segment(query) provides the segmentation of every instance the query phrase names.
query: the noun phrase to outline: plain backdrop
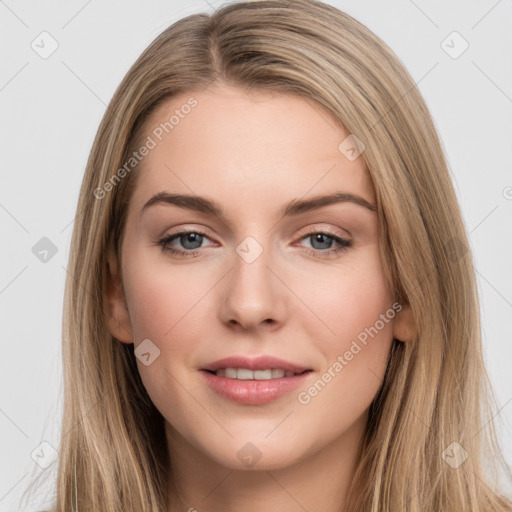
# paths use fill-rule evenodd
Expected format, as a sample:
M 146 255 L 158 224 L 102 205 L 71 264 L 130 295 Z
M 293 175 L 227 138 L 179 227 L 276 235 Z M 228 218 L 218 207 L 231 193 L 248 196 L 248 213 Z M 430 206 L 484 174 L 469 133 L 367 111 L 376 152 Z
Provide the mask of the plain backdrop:
M 175 21 L 193 12 L 210 12 L 222 2 L 206 1 L 133 1 L 91 0 L 83 2 L 0 1 L 0 173 L 0 340 L 0 512 L 22 510 L 17 500 L 32 478 L 45 469 L 36 464 L 38 450 L 47 456 L 58 449 L 62 399 L 61 328 L 64 283 L 79 187 L 96 130 L 115 89 L 136 58 L 162 30 Z M 453 1 L 411 0 L 332 0 L 327 2 L 349 13 L 379 35 L 404 62 L 427 101 L 442 140 L 474 253 L 481 301 L 484 355 L 497 398 L 496 418 L 506 458 L 512 464 L 512 323 L 512 176 L 512 3 L 508 0 Z M 45 504 L 42 498 L 23 510 L 42 510 Z

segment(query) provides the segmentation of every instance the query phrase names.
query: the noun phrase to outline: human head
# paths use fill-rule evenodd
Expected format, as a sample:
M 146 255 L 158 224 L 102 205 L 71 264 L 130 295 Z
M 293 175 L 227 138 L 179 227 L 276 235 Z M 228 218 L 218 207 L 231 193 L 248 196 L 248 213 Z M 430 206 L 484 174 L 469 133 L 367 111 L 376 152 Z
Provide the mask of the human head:
M 111 457 L 119 461 L 120 438 L 113 433 L 116 425 L 138 433 L 125 458 L 137 460 L 140 468 L 158 480 L 166 462 L 158 453 L 163 441 L 163 424 L 136 373 L 136 360 L 129 347 L 116 342 L 109 333 L 107 290 L 109 249 L 113 248 L 119 265 L 127 208 L 137 185 L 137 170 L 127 173 L 99 198 L 99 191 L 140 146 L 143 124 L 165 101 L 177 95 L 223 82 L 246 89 L 297 95 L 322 108 L 366 145 L 362 155 L 375 191 L 382 262 L 393 298 L 411 313 L 417 334 L 406 343 L 393 345 L 383 385 L 371 408 L 361 472 L 381 476 L 382 486 L 374 490 L 380 503 L 402 504 L 406 493 L 385 497 L 385 488 L 398 472 L 409 475 L 417 473 L 420 458 L 449 482 L 458 479 L 445 468 L 439 453 L 444 441 L 463 438 L 463 433 L 448 411 L 466 403 L 468 414 L 477 414 L 479 399 L 473 394 L 476 384 L 468 375 L 483 374 L 479 346 L 474 281 L 464 228 L 439 141 L 427 109 L 412 79 L 389 49 L 373 33 L 347 15 L 327 5 L 309 1 L 230 4 L 210 17 L 202 15 L 189 16 L 170 27 L 141 55 L 118 88 L 99 128 L 82 186 L 69 269 L 75 280 L 68 283 L 67 295 L 69 332 L 65 347 L 68 408 L 73 411 L 67 422 L 99 398 L 109 404 L 105 418 L 94 410 L 82 419 L 91 433 L 86 442 L 99 441 L 99 432 L 109 432 L 118 443 L 110 445 Z M 442 439 L 433 440 L 427 429 L 419 427 L 413 411 L 419 411 L 434 431 L 443 433 Z M 455 375 L 460 377 L 461 397 L 451 394 Z M 469 467 L 479 468 L 478 453 L 474 451 Z M 126 484 L 135 482 L 135 473 L 123 475 Z M 94 463 L 78 458 L 83 471 Z M 71 443 L 62 460 L 72 461 Z M 94 499 L 83 485 L 79 487 L 89 499 Z M 151 439 L 143 443 L 142 431 Z M 104 397 L 99 390 L 111 389 Z M 158 500 L 156 493 L 148 498 Z

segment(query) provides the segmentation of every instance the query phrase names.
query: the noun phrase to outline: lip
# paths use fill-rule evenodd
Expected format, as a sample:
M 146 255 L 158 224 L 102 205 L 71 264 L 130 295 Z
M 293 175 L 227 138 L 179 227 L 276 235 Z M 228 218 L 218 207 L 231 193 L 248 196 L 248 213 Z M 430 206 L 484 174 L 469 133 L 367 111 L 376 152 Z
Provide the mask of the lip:
M 280 398 L 301 386 L 311 373 L 313 369 L 271 356 L 261 356 L 254 358 L 249 358 L 245 356 L 232 356 L 215 361 L 201 368 L 201 373 L 209 387 L 219 395 L 236 403 L 246 405 L 264 405 Z M 281 369 L 299 374 L 294 376 L 275 379 L 259 380 L 240 380 L 217 376 L 213 372 L 222 368 L 245 368 L 251 370 Z
M 244 368 L 252 370 L 283 369 L 286 371 L 292 371 L 295 373 L 301 373 L 307 370 L 312 370 L 310 368 L 303 366 L 281 359 L 271 356 L 266 355 L 253 358 L 249 358 L 245 356 L 233 356 L 221 359 L 206 365 L 201 370 L 215 371 L 222 368 Z
M 223 397 L 239 404 L 250 405 L 264 405 L 280 398 L 301 386 L 312 372 L 308 371 L 299 375 L 275 379 L 261 380 L 241 380 L 223 377 L 220 377 L 206 370 L 200 370 L 210 388 L 218 394 Z

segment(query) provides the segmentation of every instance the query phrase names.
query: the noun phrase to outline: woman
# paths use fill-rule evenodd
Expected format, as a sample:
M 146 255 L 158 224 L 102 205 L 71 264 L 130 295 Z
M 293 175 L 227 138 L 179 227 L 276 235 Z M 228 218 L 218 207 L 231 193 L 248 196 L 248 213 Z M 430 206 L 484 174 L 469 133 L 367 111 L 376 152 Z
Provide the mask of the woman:
M 363 25 L 331 6 L 310 0 L 234 2 L 210 15 L 191 15 L 170 26 L 144 51 L 118 87 L 99 128 L 82 184 L 68 268 L 64 339 L 65 399 L 55 510 L 161 511 L 300 510 L 389 512 L 393 511 L 511 511 L 511 501 L 493 489 L 486 462 L 496 469 L 502 460 L 491 423 L 486 421 L 491 397 L 481 351 L 478 298 L 468 241 L 439 140 L 426 106 L 412 79 L 392 51 Z

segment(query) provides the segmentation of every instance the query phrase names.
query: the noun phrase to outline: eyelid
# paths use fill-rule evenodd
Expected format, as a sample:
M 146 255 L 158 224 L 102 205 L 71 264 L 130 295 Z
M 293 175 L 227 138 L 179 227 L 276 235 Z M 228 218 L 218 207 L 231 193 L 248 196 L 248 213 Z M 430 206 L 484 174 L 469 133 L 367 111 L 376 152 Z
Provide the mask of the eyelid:
M 205 233 L 210 230 L 207 228 L 197 224 L 181 224 L 171 228 L 167 227 L 156 236 L 160 238 L 180 233 L 184 231 L 188 231 L 201 232 Z
M 354 246 L 354 242 L 351 237 L 347 238 L 343 235 L 334 232 L 330 229 L 323 229 L 319 227 L 311 227 L 308 231 L 294 238 L 295 244 L 316 234 L 324 235 L 333 240 L 337 246 L 324 251 L 322 250 L 303 248 L 305 253 L 316 258 L 326 258 L 338 256 Z M 197 234 L 204 239 L 205 238 L 212 239 L 208 234 L 203 232 L 199 229 L 189 228 L 183 228 L 165 235 L 157 240 L 156 244 L 161 247 L 161 250 L 177 257 L 181 259 L 185 258 L 201 256 L 203 248 L 194 249 L 194 250 L 177 249 L 169 245 L 172 241 L 188 234 Z
M 352 238 L 351 234 L 348 230 L 344 229 L 328 227 L 323 227 L 320 225 L 326 223 L 313 223 L 301 229 L 300 233 L 296 238 L 301 239 L 308 235 L 322 232 L 328 235 L 346 239 L 348 237 Z M 192 232 L 200 234 L 205 237 L 209 238 L 210 240 L 215 241 L 215 237 L 209 234 L 208 229 L 201 226 L 198 228 L 192 225 L 182 225 L 167 233 L 167 229 L 157 236 L 157 239 L 167 238 L 176 235 L 181 234 L 184 232 Z
M 313 223 L 302 229 L 305 232 L 299 236 L 302 237 L 312 233 L 323 232 L 330 235 L 335 236 L 342 238 L 352 237 L 351 233 L 347 229 L 335 228 L 331 227 L 325 223 Z M 322 225 L 323 224 L 327 227 L 323 227 Z

